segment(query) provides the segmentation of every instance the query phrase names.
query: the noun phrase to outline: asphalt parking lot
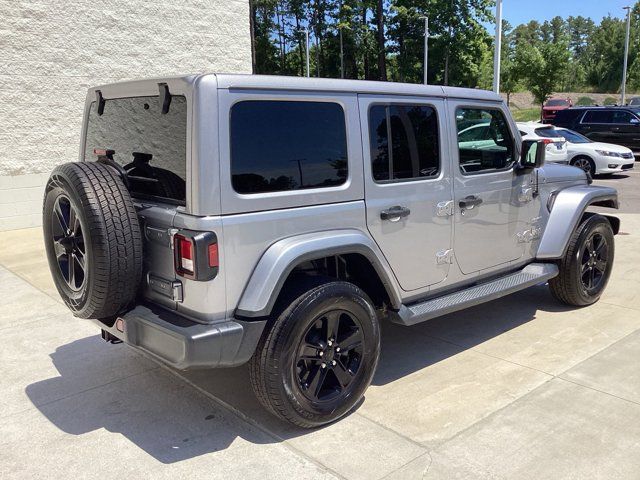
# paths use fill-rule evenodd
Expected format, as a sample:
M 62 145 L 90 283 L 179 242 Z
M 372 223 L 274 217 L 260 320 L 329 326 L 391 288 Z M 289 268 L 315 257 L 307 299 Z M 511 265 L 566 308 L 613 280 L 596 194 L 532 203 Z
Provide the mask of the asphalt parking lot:
M 289 427 L 269 416 L 259 406 L 250 389 L 246 367 L 213 371 L 175 372 L 121 345 L 107 345 L 92 323 L 72 317 L 58 299 L 46 267 L 39 228 L 0 233 L 0 389 L 0 477 L 5 478 L 257 478 L 340 478 L 345 479 L 436 478 L 640 478 L 640 271 L 640 169 L 609 178 L 595 180 L 597 184 L 612 185 L 620 190 L 622 234 L 617 237 L 615 269 L 602 301 L 584 309 L 570 309 L 556 303 L 543 285 L 496 301 L 412 327 L 383 325 L 382 356 L 378 372 L 361 405 L 351 415 L 328 427 L 310 432 Z

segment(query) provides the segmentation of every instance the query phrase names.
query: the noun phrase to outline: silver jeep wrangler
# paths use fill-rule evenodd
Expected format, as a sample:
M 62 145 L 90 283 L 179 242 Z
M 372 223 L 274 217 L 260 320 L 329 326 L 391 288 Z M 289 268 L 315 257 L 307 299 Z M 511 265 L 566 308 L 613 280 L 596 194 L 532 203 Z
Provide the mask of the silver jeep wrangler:
M 380 353 L 380 321 L 411 325 L 548 281 L 553 295 L 567 305 L 584 306 L 599 300 L 610 276 L 619 219 L 585 211 L 590 205 L 618 208 L 615 189 L 592 186 L 589 177 L 579 168 L 544 164 L 544 144 L 522 140 L 507 107 L 495 93 L 471 89 L 359 81 L 209 74 L 118 83 L 89 89 L 86 101 L 79 160 L 56 167 L 47 183 L 43 209 L 46 246 L 51 271 L 60 295 L 76 316 L 95 320 L 107 342 L 124 342 L 178 369 L 236 366 L 250 361 L 250 380 L 260 402 L 276 416 L 303 427 L 315 427 L 342 417 L 361 399 L 374 374 Z

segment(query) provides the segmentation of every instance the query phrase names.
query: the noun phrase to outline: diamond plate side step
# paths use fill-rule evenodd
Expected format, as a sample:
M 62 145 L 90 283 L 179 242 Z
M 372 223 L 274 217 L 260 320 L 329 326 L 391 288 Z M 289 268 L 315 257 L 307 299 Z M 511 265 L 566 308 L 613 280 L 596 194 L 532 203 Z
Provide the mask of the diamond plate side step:
M 412 325 L 443 315 L 463 309 L 498 298 L 535 285 L 554 277 L 559 273 L 557 265 L 549 263 L 533 263 L 518 271 L 491 281 L 476 285 L 465 289 L 441 296 L 419 303 L 401 307 L 397 314 L 390 317 L 393 322 L 405 325 Z

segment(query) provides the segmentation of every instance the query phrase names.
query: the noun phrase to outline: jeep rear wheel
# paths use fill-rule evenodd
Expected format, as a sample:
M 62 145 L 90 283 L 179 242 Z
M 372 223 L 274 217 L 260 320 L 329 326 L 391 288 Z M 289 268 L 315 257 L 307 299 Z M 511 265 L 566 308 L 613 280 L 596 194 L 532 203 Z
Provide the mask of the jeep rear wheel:
M 137 215 L 128 191 L 117 173 L 109 166 L 93 162 L 64 164 L 54 169 L 46 186 L 43 210 L 43 227 L 47 257 L 54 283 L 65 304 L 79 317 L 104 319 L 113 317 L 133 301 L 137 293 L 142 271 L 142 239 Z
M 591 215 L 576 230 L 571 239 L 564 257 L 559 264 L 559 275 L 549 281 L 549 285 L 552 293 L 556 298 L 564 303 L 575 306 L 585 306 L 596 302 L 604 291 L 611 273 L 614 257 L 614 235 L 610 224 L 607 219 L 599 215 Z
M 319 426 L 336 420 L 350 411 L 362 397 L 371 380 L 378 362 L 380 346 L 379 326 L 375 309 L 365 293 L 356 286 L 346 282 L 332 281 L 310 289 L 296 299 L 271 323 L 270 330 L 266 331 L 250 363 L 251 382 L 258 399 L 268 410 L 283 419 L 302 427 L 309 428 Z

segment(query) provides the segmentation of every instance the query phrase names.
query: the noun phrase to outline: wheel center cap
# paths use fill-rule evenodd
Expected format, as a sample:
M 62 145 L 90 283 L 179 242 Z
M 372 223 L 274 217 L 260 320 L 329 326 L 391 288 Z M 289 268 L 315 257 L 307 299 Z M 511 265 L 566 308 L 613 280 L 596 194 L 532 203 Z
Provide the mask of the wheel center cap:
M 59 240 L 59 243 L 64 247 L 67 252 L 68 253 L 69 253 L 74 249 L 75 245 L 75 239 L 73 236 L 69 235 L 70 236 L 66 236 Z
M 323 357 L 324 361 L 328 363 L 329 365 L 334 359 L 334 350 L 331 346 L 324 351 L 324 355 Z

